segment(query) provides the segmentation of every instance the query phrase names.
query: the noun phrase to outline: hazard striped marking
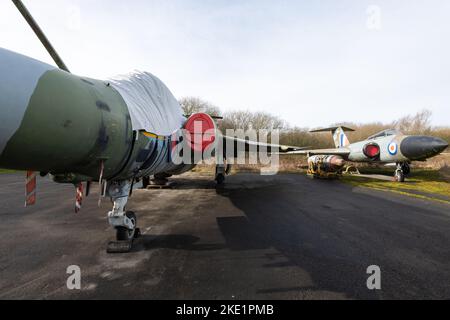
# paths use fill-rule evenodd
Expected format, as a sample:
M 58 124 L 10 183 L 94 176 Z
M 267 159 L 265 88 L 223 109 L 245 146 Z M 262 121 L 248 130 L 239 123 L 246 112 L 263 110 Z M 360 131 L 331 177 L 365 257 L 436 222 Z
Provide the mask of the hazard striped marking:
M 34 205 L 36 202 L 36 173 L 32 171 L 27 171 L 26 174 L 26 178 L 25 197 L 26 195 L 25 207 Z

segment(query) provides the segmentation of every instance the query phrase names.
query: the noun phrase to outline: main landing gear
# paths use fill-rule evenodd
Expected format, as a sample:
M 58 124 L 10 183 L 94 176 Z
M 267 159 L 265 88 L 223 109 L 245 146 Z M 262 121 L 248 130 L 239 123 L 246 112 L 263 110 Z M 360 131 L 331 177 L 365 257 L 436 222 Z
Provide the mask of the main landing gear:
M 215 180 L 217 184 L 217 185 L 221 185 L 224 183 L 226 175 L 227 175 L 230 173 L 231 169 L 231 165 L 227 164 L 218 164 L 220 165 L 216 165 L 215 176 Z
M 143 188 L 146 189 L 165 189 L 173 187 L 174 183 L 168 180 L 172 175 L 164 173 L 158 173 L 160 174 L 155 174 L 151 179 L 150 176 L 148 176 L 143 178 Z
M 402 162 L 404 163 L 397 163 L 397 168 L 394 175 L 394 180 L 398 182 L 404 182 L 405 180 L 405 176 L 409 174 L 411 170 L 410 169 L 410 165 L 406 162 Z
M 140 231 L 137 227 L 137 221 L 135 213 L 131 211 L 125 211 L 125 207 L 127 203 L 133 181 L 125 180 L 111 183 L 107 188 L 107 195 L 111 197 L 114 205 L 112 211 L 108 212 L 108 220 L 111 226 L 115 227 L 116 233 L 116 241 L 112 241 L 108 243 L 107 250 L 108 253 L 124 253 L 129 252 L 132 248 L 133 240 L 140 236 Z

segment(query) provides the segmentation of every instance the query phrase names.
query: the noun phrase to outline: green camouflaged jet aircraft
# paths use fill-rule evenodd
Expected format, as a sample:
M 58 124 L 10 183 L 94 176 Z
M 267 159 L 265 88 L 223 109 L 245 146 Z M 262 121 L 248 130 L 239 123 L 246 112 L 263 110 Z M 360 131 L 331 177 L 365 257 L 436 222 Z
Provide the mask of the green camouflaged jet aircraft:
M 104 194 L 109 196 L 114 203 L 113 208 L 108 214 L 109 222 L 116 230 L 117 242 L 111 242 L 108 248 L 109 252 L 122 252 L 130 250 L 132 241 L 138 233 L 135 214 L 125 209 L 134 181 L 151 176 L 161 179 L 190 170 L 196 165 L 195 161 L 173 162 L 173 150 L 182 145 L 187 145 L 195 152 L 203 152 L 215 143 L 219 144 L 218 152 L 230 156 L 226 146 L 244 145 L 245 150 L 271 149 L 268 151 L 287 152 L 298 148 L 245 141 L 223 136 L 217 131 L 213 119 L 205 114 L 196 114 L 187 119 L 182 114 L 181 107 L 165 85 L 156 77 L 148 73 L 136 73 L 121 79 L 105 81 L 72 75 L 20 0 L 12 0 L 51 55 L 60 69 L 25 56 L 0 48 L 0 168 L 23 170 L 39 172 L 44 176 L 50 173 L 56 182 L 73 184 L 78 187 L 77 203 L 81 201 L 83 182 L 87 182 L 86 194 L 91 182 L 100 182 Z M 218 183 L 223 182 L 227 167 L 222 161 L 216 167 L 216 179 Z M 182 128 L 187 130 L 181 134 L 173 134 Z M 196 131 L 196 124 L 201 122 L 200 131 Z M 201 139 L 196 139 L 200 132 Z M 218 156 L 212 152 L 211 157 Z

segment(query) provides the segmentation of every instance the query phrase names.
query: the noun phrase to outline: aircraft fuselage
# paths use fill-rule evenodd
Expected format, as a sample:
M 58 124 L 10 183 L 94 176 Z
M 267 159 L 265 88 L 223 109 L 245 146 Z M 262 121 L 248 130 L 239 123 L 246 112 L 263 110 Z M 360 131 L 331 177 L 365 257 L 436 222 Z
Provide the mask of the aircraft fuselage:
M 9 169 L 37 171 L 52 174 L 59 177 L 60 182 L 71 182 L 95 180 L 99 177 L 100 162 L 104 163 L 104 178 L 110 180 L 121 180 L 173 171 L 180 172 L 190 170 L 193 165 L 175 165 L 170 160 L 170 137 L 149 134 L 144 131 L 133 132 L 128 108 L 122 97 L 108 82 L 74 75 L 28 57 L 4 49 L 0 49 L 0 107 L 2 123 L 0 131 L 0 167 Z
M 391 136 L 380 137 L 354 143 L 346 147 L 350 152 L 346 160 L 357 162 L 370 162 L 391 163 L 395 163 L 415 161 L 422 161 L 441 153 L 448 145 L 446 142 L 439 138 L 428 136 L 418 136 L 395 135 Z M 379 156 L 372 158 L 368 157 L 364 152 L 364 147 L 371 143 L 379 147 Z

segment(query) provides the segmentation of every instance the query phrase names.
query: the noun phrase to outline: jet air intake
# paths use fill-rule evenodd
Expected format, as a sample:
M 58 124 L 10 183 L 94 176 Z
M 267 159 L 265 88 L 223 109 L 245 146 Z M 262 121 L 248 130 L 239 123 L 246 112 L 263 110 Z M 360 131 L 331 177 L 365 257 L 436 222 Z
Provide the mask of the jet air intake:
M 372 160 L 378 160 L 380 157 L 380 146 L 376 143 L 369 143 L 365 145 L 363 149 L 363 154 L 368 158 Z

